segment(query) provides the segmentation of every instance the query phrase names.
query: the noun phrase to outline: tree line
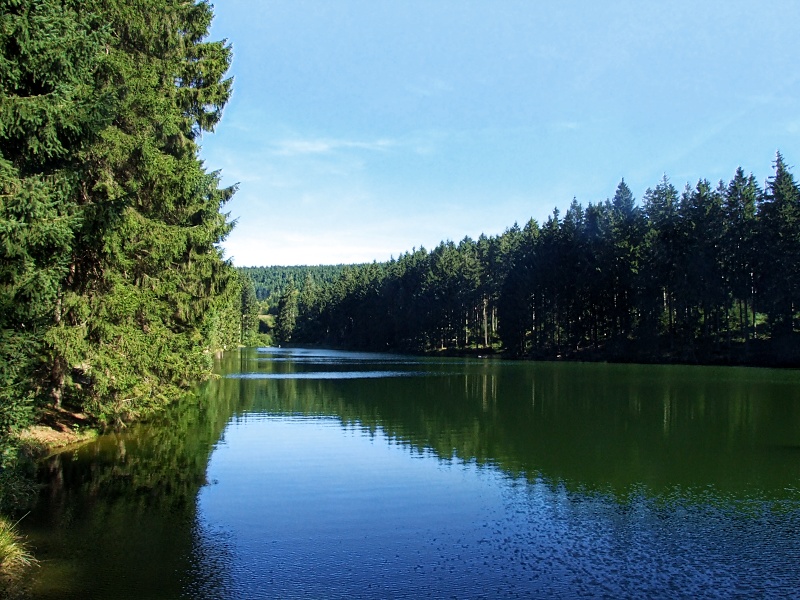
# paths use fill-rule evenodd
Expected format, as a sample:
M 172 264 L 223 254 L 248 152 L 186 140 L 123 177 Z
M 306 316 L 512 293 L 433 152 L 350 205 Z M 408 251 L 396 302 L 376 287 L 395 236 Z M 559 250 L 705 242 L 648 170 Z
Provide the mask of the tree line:
M 302 286 L 308 281 L 312 281 L 316 285 L 331 283 L 339 276 L 346 267 L 353 267 L 359 265 L 341 265 L 279 266 L 251 267 L 239 267 L 238 270 L 252 279 L 255 287 L 256 296 L 259 301 L 265 301 L 271 306 L 277 305 L 277 299 L 290 283 L 295 286 Z
M 236 188 L 221 186 L 218 173 L 207 171 L 199 157 L 199 136 L 213 130 L 230 95 L 232 80 L 226 77 L 232 50 L 225 41 L 207 41 L 213 10 L 207 0 L 1 0 L 0 5 L 0 396 L 0 477 L 5 477 L 15 462 L 14 434 L 33 420 L 40 406 L 80 410 L 101 423 L 118 423 L 148 413 L 183 392 L 191 382 L 209 373 L 212 352 L 238 345 L 253 329 L 246 302 L 254 296 L 253 283 L 225 261 L 219 246 L 233 225 L 221 210 Z
M 484 351 L 499 350 L 517 357 L 717 363 L 799 364 L 800 352 L 795 334 L 796 305 L 800 297 L 800 190 L 780 152 L 774 161 L 774 172 L 763 187 L 740 167 L 729 183 L 702 180 L 679 191 L 666 176 L 637 202 L 623 179 L 610 199 L 584 207 L 574 199 L 563 215 L 557 208 L 543 224 L 532 220 L 521 227 L 515 224 L 500 235 L 441 242 L 434 250 L 414 249 L 389 262 L 346 267 L 333 282 L 285 288 L 280 299 L 286 315 L 277 319 L 282 340 L 362 349 L 420 351 L 443 349 Z

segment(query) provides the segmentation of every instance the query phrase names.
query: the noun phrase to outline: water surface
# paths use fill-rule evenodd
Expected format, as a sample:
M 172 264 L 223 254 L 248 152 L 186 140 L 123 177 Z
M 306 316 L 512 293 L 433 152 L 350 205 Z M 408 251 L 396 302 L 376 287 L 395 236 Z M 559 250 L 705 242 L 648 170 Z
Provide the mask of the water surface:
M 490 360 L 430 359 L 333 351 L 262 349 L 227 354 L 219 366 L 220 376 L 155 422 L 137 426 L 51 460 L 42 473 L 48 485 L 36 509 L 23 523 L 43 562 L 29 583 L 31 598 L 274 598 L 733 597 L 798 597 L 800 587 L 800 374 L 793 371 L 695 367 L 503 362 Z

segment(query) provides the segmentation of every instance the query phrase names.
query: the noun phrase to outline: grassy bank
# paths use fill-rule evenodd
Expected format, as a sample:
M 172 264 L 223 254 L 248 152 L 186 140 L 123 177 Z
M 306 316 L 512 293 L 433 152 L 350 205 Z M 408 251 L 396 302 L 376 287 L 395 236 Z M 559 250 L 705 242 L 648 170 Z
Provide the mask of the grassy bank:
M 40 413 L 36 424 L 29 427 L 20 433 L 19 437 L 22 453 L 31 459 L 38 459 L 70 446 L 82 444 L 95 439 L 99 433 L 94 423 L 87 415 L 59 408 L 48 407 Z
M 16 529 L 16 525 L 0 517 L 0 595 L 9 592 L 14 584 L 21 576 L 25 570 L 37 563 L 32 555 L 26 550 L 23 539 Z

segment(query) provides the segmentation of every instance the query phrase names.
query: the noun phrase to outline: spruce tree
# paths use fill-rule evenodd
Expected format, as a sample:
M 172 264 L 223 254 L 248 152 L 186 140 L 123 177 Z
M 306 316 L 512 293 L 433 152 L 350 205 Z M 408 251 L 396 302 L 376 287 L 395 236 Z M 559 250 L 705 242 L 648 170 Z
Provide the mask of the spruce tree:
M 14 434 L 32 420 L 36 399 L 48 397 L 51 372 L 46 335 L 57 323 L 66 300 L 62 283 L 68 275 L 72 256 L 77 251 L 76 234 L 83 222 L 75 200 L 80 192 L 81 162 L 77 152 L 91 144 L 110 121 L 108 96 L 94 84 L 109 30 L 92 26 L 94 17 L 83 10 L 80 2 L 4 0 L 0 2 L 0 480 L 0 505 L 5 499 L 3 494 L 12 488 L 5 477 L 15 461 Z
M 723 247 L 724 251 L 723 263 L 726 286 L 728 292 L 736 302 L 740 334 L 747 343 L 751 336 L 752 329 L 755 325 L 755 308 L 754 301 L 756 258 L 755 242 L 756 238 L 756 209 L 759 199 L 760 191 L 753 175 L 745 176 L 744 171 L 740 166 L 725 191 L 723 204 L 724 220 Z
M 291 280 L 281 295 L 278 306 L 278 315 L 276 321 L 275 332 L 278 339 L 281 343 L 287 343 L 291 341 L 296 324 L 298 313 L 298 292 L 293 282 Z
M 248 274 L 241 271 L 237 271 L 241 287 L 241 343 L 247 346 L 254 346 L 257 342 L 257 335 L 259 327 L 259 307 L 256 295 L 254 282 Z
M 231 344 L 230 324 L 239 338 L 239 321 L 229 324 L 232 289 L 239 319 L 240 290 L 232 267 L 223 260 L 218 245 L 232 226 L 219 210 L 235 190 L 220 187 L 218 174 L 206 172 L 198 157 L 200 133 L 213 130 L 230 93 L 231 81 L 223 77 L 230 63 L 230 47 L 223 42 L 204 42 L 213 16 L 209 3 L 172 0 L 5 0 L 0 13 L 0 225 L 4 234 L 0 258 L 0 330 L 4 407 L 12 405 L 10 397 L 50 399 L 57 407 L 65 399 L 107 423 L 134 416 L 171 398 L 209 368 L 209 351 Z

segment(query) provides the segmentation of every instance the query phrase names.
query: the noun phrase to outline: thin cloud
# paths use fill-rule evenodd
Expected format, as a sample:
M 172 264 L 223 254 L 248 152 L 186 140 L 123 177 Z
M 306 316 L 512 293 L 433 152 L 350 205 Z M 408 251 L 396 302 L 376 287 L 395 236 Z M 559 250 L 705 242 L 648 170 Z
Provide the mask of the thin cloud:
M 581 127 L 580 123 L 576 121 L 560 121 L 552 124 L 553 128 L 557 130 L 576 131 Z
M 275 144 L 273 154 L 280 156 L 288 156 L 321 155 L 330 154 L 340 150 L 361 150 L 373 152 L 384 151 L 396 145 L 394 141 L 387 139 L 380 139 L 373 141 L 363 141 L 341 140 L 326 138 L 318 139 L 295 139 L 283 140 Z
M 406 86 L 406 89 L 409 93 L 417 97 L 428 98 L 434 97 L 449 93 L 453 91 L 453 87 L 448 82 L 441 79 L 436 78 L 434 79 L 429 79 L 423 82 Z

